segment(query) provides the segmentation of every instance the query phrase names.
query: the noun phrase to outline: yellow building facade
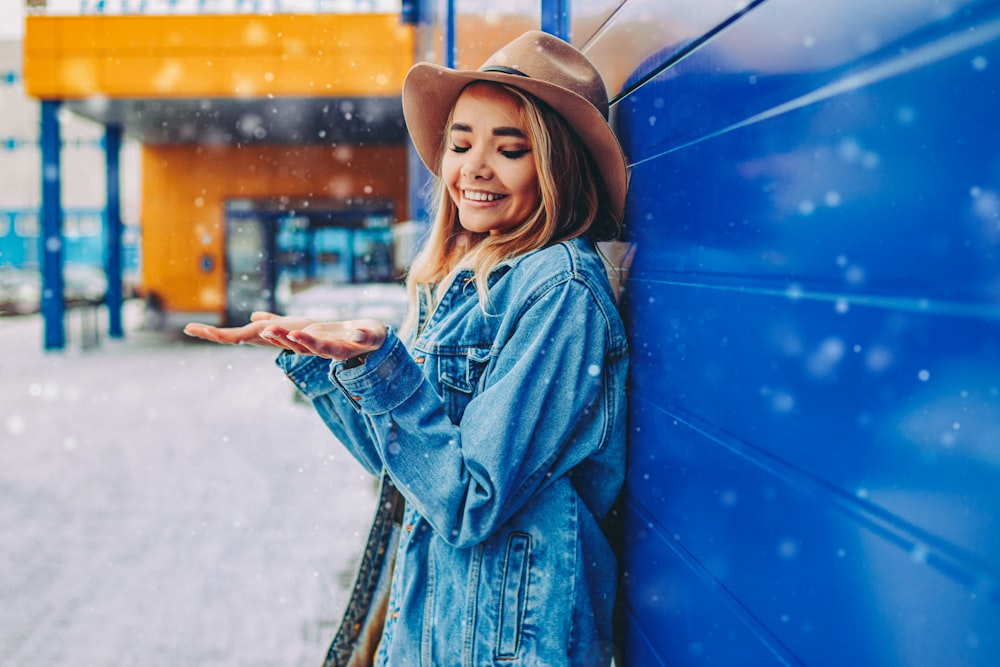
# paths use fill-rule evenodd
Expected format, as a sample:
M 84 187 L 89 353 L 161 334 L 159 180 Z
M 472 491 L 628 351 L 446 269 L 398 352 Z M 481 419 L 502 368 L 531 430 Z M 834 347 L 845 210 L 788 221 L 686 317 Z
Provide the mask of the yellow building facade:
M 168 313 L 224 319 L 227 305 L 226 234 L 227 201 L 388 202 L 397 221 L 407 218 L 407 147 L 399 97 L 403 77 L 413 61 L 413 31 L 394 14 L 280 14 L 272 15 L 116 16 L 28 16 L 24 41 L 24 83 L 27 94 L 40 99 L 61 101 L 72 111 L 106 125 L 117 125 L 142 144 L 141 230 L 142 234 L 142 292 Z

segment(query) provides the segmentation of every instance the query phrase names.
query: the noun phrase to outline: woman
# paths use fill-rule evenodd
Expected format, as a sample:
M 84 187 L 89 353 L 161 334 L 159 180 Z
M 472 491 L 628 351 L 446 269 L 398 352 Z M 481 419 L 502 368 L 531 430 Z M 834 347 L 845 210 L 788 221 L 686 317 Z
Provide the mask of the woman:
M 579 51 L 550 35 L 531 31 L 500 50 L 478 71 L 456 71 L 425 63 L 412 67 L 403 86 L 404 115 L 417 152 L 439 179 L 439 198 L 429 237 L 407 276 L 412 308 L 402 334 L 371 320 L 323 323 L 258 313 L 247 326 L 227 330 L 192 323 L 186 333 L 218 342 L 252 342 L 284 348 L 277 363 L 312 401 L 333 433 L 370 472 L 383 477 L 382 497 L 352 599 L 325 664 L 429 665 L 609 665 L 612 656 L 611 621 L 616 585 L 616 560 L 600 526 L 620 491 L 624 473 L 626 338 L 595 241 L 616 237 L 624 205 L 627 173 L 622 152 L 607 122 L 607 96 L 599 73 Z

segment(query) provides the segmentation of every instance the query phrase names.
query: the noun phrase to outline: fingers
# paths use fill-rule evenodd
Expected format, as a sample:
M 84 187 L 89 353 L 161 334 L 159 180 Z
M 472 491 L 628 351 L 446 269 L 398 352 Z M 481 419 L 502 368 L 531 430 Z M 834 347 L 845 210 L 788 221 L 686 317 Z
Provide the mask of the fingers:
M 276 325 L 272 325 L 262 330 L 259 335 L 264 342 L 273 346 L 291 351 L 298 354 L 313 354 L 308 349 L 292 338 L 290 338 L 288 330 Z
M 252 313 L 250 323 L 241 327 L 224 328 L 198 323 L 188 323 L 183 332 L 187 335 L 222 344 L 250 344 L 274 347 L 305 355 L 314 355 L 335 360 L 342 360 L 379 349 L 385 340 L 387 333 L 386 325 L 376 320 L 354 320 L 343 322 L 315 322 L 301 318 L 287 318 L 264 312 Z
M 364 352 L 357 349 L 357 343 L 352 342 L 349 330 L 343 329 L 339 331 L 319 330 L 314 333 L 307 330 L 301 330 L 289 332 L 287 338 L 292 344 L 300 346 L 309 354 L 340 361 Z
M 259 325 L 252 324 L 233 328 L 223 328 L 197 323 L 189 323 L 182 331 L 187 335 L 203 339 L 214 343 L 235 345 L 240 344 L 252 344 L 261 345 L 265 344 L 257 335 L 256 329 Z
M 306 349 L 307 353 L 335 360 L 341 360 L 377 350 L 385 340 L 386 330 L 383 324 L 374 320 L 353 320 L 355 321 L 314 323 L 301 329 L 288 331 L 284 337 L 290 344 Z
M 199 323 L 189 323 L 183 328 L 183 333 L 189 336 L 199 338 L 213 342 L 219 343 L 223 342 L 218 337 L 215 332 L 216 328 L 212 326 Z

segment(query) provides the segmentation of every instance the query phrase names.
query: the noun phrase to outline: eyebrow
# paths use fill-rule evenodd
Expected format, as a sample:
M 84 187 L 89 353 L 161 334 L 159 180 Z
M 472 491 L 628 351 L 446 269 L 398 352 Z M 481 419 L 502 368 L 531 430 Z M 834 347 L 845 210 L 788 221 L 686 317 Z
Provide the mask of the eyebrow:
M 500 137 L 512 137 L 526 139 L 527 137 L 523 131 L 515 127 L 495 127 L 492 132 L 493 136 Z M 472 132 L 472 127 L 464 123 L 455 123 L 451 126 L 450 131 L 455 132 Z

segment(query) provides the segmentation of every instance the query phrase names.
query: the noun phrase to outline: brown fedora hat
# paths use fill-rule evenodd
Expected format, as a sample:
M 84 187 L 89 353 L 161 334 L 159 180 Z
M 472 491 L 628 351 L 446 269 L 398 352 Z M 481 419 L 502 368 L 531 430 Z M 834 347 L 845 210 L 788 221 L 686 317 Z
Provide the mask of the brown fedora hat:
M 402 101 L 405 120 L 417 152 L 426 166 L 438 176 L 447 120 L 453 106 L 464 87 L 475 81 L 497 82 L 518 88 L 545 102 L 565 119 L 586 145 L 601 175 L 609 198 L 609 208 L 620 222 L 623 215 L 627 188 L 627 171 L 624 155 L 617 139 L 608 124 L 608 97 L 602 78 L 590 60 L 570 44 L 544 32 L 528 31 L 492 55 L 479 70 L 455 70 L 430 63 L 418 63 L 410 69 L 403 84 Z

